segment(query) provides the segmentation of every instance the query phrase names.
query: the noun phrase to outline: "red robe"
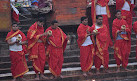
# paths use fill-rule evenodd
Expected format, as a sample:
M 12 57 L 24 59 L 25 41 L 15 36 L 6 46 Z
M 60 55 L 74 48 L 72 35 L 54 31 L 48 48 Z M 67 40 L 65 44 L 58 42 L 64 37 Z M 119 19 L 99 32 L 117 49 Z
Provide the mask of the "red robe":
M 108 5 L 109 0 L 98 0 L 97 3 L 95 5 L 95 0 L 90 0 L 92 1 L 91 8 L 91 13 L 92 11 L 91 15 L 93 23 L 94 25 L 96 22 L 96 5 L 97 4 L 103 7 L 106 6 L 107 10 L 106 8 L 107 12 L 107 15 L 102 15 L 103 17 L 103 25 L 104 23 L 107 27 L 109 32 L 109 25 L 108 18 L 110 18 L 111 17 Z M 113 44 L 112 40 L 111 39 L 109 35 L 109 41 L 110 39 L 109 44 L 111 47 Z
M 136 35 L 137 35 L 137 20 L 135 23 L 134 21 L 133 28 L 133 29 Z M 136 48 L 136 60 L 137 58 L 137 46 Z M 137 45 L 137 40 L 136 43 Z
M 131 30 L 132 28 L 132 13 L 135 6 L 134 5 L 133 3 L 132 5 L 130 1 L 127 1 L 130 7 L 130 11 L 122 10 L 123 7 L 126 0 L 116 0 L 116 10 L 121 10 L 121 14 L 123 19 L 126 20 L 126 21 L 129 26 Z
M 47 42 L 49 44 L 45 47 L 47 47 L 46 51 L 46 55 L 49 55 L 49 69 L 51 73 L 55 76 L 60 76 L 61 71 L 63 62 L 64 61 L 63 54 L 64 51 L 66 47 L 67 43 L 66 37 L 68 37 L 66 35 L 59 27 L 55 29 L 53 29 L 50 27 L 48 28 L 47 28 L 45 32 L 49 31 L 50 29 L 52 32 L 52 36 L 50 36 Z
M 131 33 L 130 29 L 127 24 L 125 20 L 123 19 L 120 20 L 116 18 L 113 22 L 112 32 L 115 44 L 114 45 L 114 56 L 116 60 L 117 65 L 120 65 L 122 62 L 122 65 L 125 69 L 127 67 L 129 54 L 130 54 L 131 44 L 131 39 L 130 35 L 131 37 Z M 122 34 L 120 35 L 122 39 L 117 40 L 117 33 L 121 28 L 122 25 L 125 25 L 126 26 L 126 30 L 127 34 Z
M 108 68 L 109 58 L 108 48 L 109 44 L 106 42 L 109 42 L 108 37 L 109 37 L 109 33 L 107 32 L 109 32 L 106 26 L 107 25 L 103 25 L 103 26 L 98 29 L 97 29 L 99 33 L 96 35 L 96 40 L 92 34 L 92 36 L 93 42 L 95 46 L 95 59 L 94 57 L 95 66 L 98 70 L 102 64 L 106 69 Z M 91 33 L 95 28 L 95 23 L 90 29 Z
M 14 78 L 20 77 L 24 75 L 25 73 L 29 71 L 25 57 L 25 52 L 26 50 L 23 44 L 23 50 L 21 51 L 16 51 L 18 52 L 12 51 L 10 51 L 10 55 L 11 65 L 11 71 Z M 23 32 L 22 32 L 19 30 L 18 29 L 15 33 L 12 29 L 11 32 L 8 33 L 6 39 L 6 41 L 12 38 L 13 37 L 18 35 L 19 33 L 22 37 L 22 41 L 21 39 L 22 43 L 24 41 L 26 41 L 26 37 Z
M 44 73 L 44 68 L 46 59 L 45 52 L 44 37 L 39 37 L 41 36 L 39 35 L 44 33 L 44 28 L 42 27 L 38 27 L 37 22 L 33 24 L 29 29 L 27 34 L 28 42 L 29 57 L 30 58 L 28 59 L 33 61 L 33 66 L 36 73 L 40 72 L 43 73 Z M 40 39 L 42 42 L 43 43 L 36 42 Z
M 93 64 L 93 57 L 95 49 L 94 48 L 93 43 L 92 45 L 84 46 L 80 46 L 83 44 L 87 37 L 86 38 L 87 33 L 87 29 L 89 31 L 90 28 L 87 24 L 86 26 L 82 24 L 80 24 L 77 30 L 78 38 L 78 40 L 77 41 L 80 48 L 80 59 L 81 67 L 82 71 L 86 71 L 85 72 L 90 70 Z

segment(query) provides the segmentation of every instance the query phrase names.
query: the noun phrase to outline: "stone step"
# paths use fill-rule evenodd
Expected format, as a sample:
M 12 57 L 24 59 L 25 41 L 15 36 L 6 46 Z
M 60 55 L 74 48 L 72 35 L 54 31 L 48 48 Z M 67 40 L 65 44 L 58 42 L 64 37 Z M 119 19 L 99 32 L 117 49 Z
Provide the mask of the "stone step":
M 58 80 L 61 81 L 69 81 L 67 80 L 72 81 L 79 81 L 83 80 L 82 81 L 90 79 L 96 79 L 94 80 L 99 79 L 109 78 L 116 77 L 120 77 L 124 76 L 122 77 L 128 76 L 132 76 L 136 75 L 137 71 L 137 70 L 134 70 L 137 68 L 137 64 L 136 62 L 134 63 L 129 63 L 128 65 L 128 69 L 130 69 L 130 71 L 126 71 L 122 70 L 120 72 L 116 72 L 116 69 L 117 65 L 115 64 L 109 64 L 109 71 L 112 71 L 109 73 L 104 73 L 102 68 L 103 68 L 101 65 L 101 72 L 100 74 L 96 74 L 95 71 L 95 66 L 92 67 L 92 74 L 93 72 L 92 76 L 83 77 L 82 72 L 80 67 L 66 68 L 62 68 L 62 72 L 63 78 Z M 0 76 L 1 80 L 5 80 L 12 79 L 11 75 L 12 77 L 11 73 L 2 73 L 4 74 L 0 74 Z M 30 71 L 24 75 L 24 77 L 30 80 L 34 79 L 35 75 L 34 76 L 35 72 L 34 71 Z M 50 76 L 51 72 L 50 74 L 49 70 L 45 70 L 45 76 Z M 44 80 L 39 80 L 42 81 L 46 81 Z M 52 80 L 47 80 L 50 81 L 54 81 Z
M 10 68 L 11 64 L 10 62 L 6 62 L 4 63 L 0 63 L 0 72 L 2 73 L 6 73 L 10 72 Z M 63 63 L 63 66 L 61 67 L 66 68 L 79 67 L 80 67 L 80 62 L 79 61 L 77 62 L 71 62 Z M 129 63 L 133 63 L 136 62 L 136 58 L 134 56 L 133 58 L 129 58 Z M 30 62 L 28 62 L 28 66 L 30 71 L 33 71 L 32 63 Z M 115 59 L 111 59 L 110 61 L 109 59 L 109 64 L 116 64 Z M 46 64 L 45 67 L 45 69 L 48 69 L 48 64 Z
M 64 58 L 76 58 L 74 57 L 80 56 L 80 50 L 78 49 L 74 49 L 72 50 L 65 50 L 64 54 Z M 0 62 L 6 62 L 10 61 L 9 54 L 9 50 L 1 50 L 2 55 L 1 53 L 0 56 Z M 130 56 L 133 57 L 134 56 L 135 58 L 136 52 L 136 45 L 132 45 L 131 48 L 131 52 Z M 113 58 L 114 50 L 111 48 L 109 49 L 110 59 Z M 28 59 L 28 55 L 26 55 L 26 59 Z M 5 54 L 6 53 L 8 54 Z M 70 59 L 68 59 L 68 60 L 69 60 Z M 72 61 L 73 61 L 73 60 L 72 59 Z
M 19 26 L 22 25 L 24 25 L 31 24 L 31 25 L 35 23 L 36 21 L 36 19 L 30 18 L 26 18 L 28 19 L 24 19 L 20 20 Z
M 19 20 L 28 19 L 29 18 L 33 19 L 32 15 L 24 14 L 19 14 Z

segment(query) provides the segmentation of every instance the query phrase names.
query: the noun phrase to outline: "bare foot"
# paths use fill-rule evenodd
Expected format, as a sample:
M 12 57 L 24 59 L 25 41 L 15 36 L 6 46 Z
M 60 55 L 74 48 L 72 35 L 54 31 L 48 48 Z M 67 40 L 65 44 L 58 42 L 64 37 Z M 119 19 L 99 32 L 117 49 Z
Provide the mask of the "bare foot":
M 126 68 L 123 70 L 127 71 L 131 71 L 132 70 Z
M 87 77 L 87 73 L 84 72 L 83 75 L 85 77 Z
M 63 78 L 63 76 L 61 75 L 58 77 Z
M 88 75 L 92 75 L 93 73 L 92 72 L 88 72 Z
M 50 78 L 51 79 L 55 79 L 55 76 L 52 75 Z
M 16 78 L 15 78 L 11 81 L 16 81 Z
M 41 73 L 40 78 L 44 79 L 48 79 L 50 78 L 46 77 L 42 74 Z
M 27 79 L 23 78 L 21 78 L 21 81 L 27 81 Z
M 37 77 L 33 80 L 40 80 L 39 77 Z
M 117 72 L 116 70 L 117 73 L 120 72 L 120 68 L 117 68 Z

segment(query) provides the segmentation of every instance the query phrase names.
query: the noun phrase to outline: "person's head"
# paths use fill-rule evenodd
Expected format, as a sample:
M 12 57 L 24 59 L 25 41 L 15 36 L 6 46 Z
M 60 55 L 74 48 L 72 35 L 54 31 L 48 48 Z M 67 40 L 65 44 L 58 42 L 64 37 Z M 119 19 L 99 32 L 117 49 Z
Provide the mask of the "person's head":
M 43 27 L 44 23 L 45 23 L 45 19 L 41 17 L 37 19 L 37 24 L 39 27 Z
M 102 25 L 103 20 L 103 16 L 101 15 L 97 15 L 96 18 L 96 24 L 98 25 Z
M 13 31 L 17 31 L 19 28 L 17 23 L 12 23 L 12 29 Z
M 85 17 L 81 17 L 81 23 L 85 25 L 88 25 L 88 18 L 84 16 Z
M 52 26 L 50 26 L 54 29 L 56 29 L 58 26 L 58 21 L 57 20 L 53 20 L 51 23 Z
M 121 12 L 122 11 L 118 10 L 117 9 L 116 14 L 115 16 L 119 19 L 121 19 Z

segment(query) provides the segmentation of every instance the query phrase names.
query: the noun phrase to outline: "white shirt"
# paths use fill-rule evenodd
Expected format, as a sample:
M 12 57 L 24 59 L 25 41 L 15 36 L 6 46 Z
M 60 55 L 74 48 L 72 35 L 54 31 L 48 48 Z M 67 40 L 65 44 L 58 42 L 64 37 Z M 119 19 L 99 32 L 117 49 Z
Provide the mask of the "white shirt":
M 106 5 L 105 7 L 99 6 L 101 5 L 96 5 L 96 15 L 107 15 Z
M 130 11 L 130 6 L 126 0 L 122 9 L 123 10 Z M 134 4 L 134 0 L 131 0 L 131 4 Z
M 130 11 L 130 7 L 127 1 L 125 1 L 124 6 L 123 5 L 122 10 Z
M 22 45 L 17 45 L 16 43 L 13 45 L 9 45 L 9 50 L 12 51 L 22 51 L 23 50 Z M 11 38 L 11 42 L 15 42 L 17 38 L 17 36 L 15 36 Z M 22 39 L 22 37 L 19 33 L 18 36 L 20 36 Z M 21 42 L 21 41 L 20 40 L 20 42 Z
M 87 46 L 93 44 L 92 40 L 91 40 L 90 36 L 88 36 L 82 45 L 83 46 Z

